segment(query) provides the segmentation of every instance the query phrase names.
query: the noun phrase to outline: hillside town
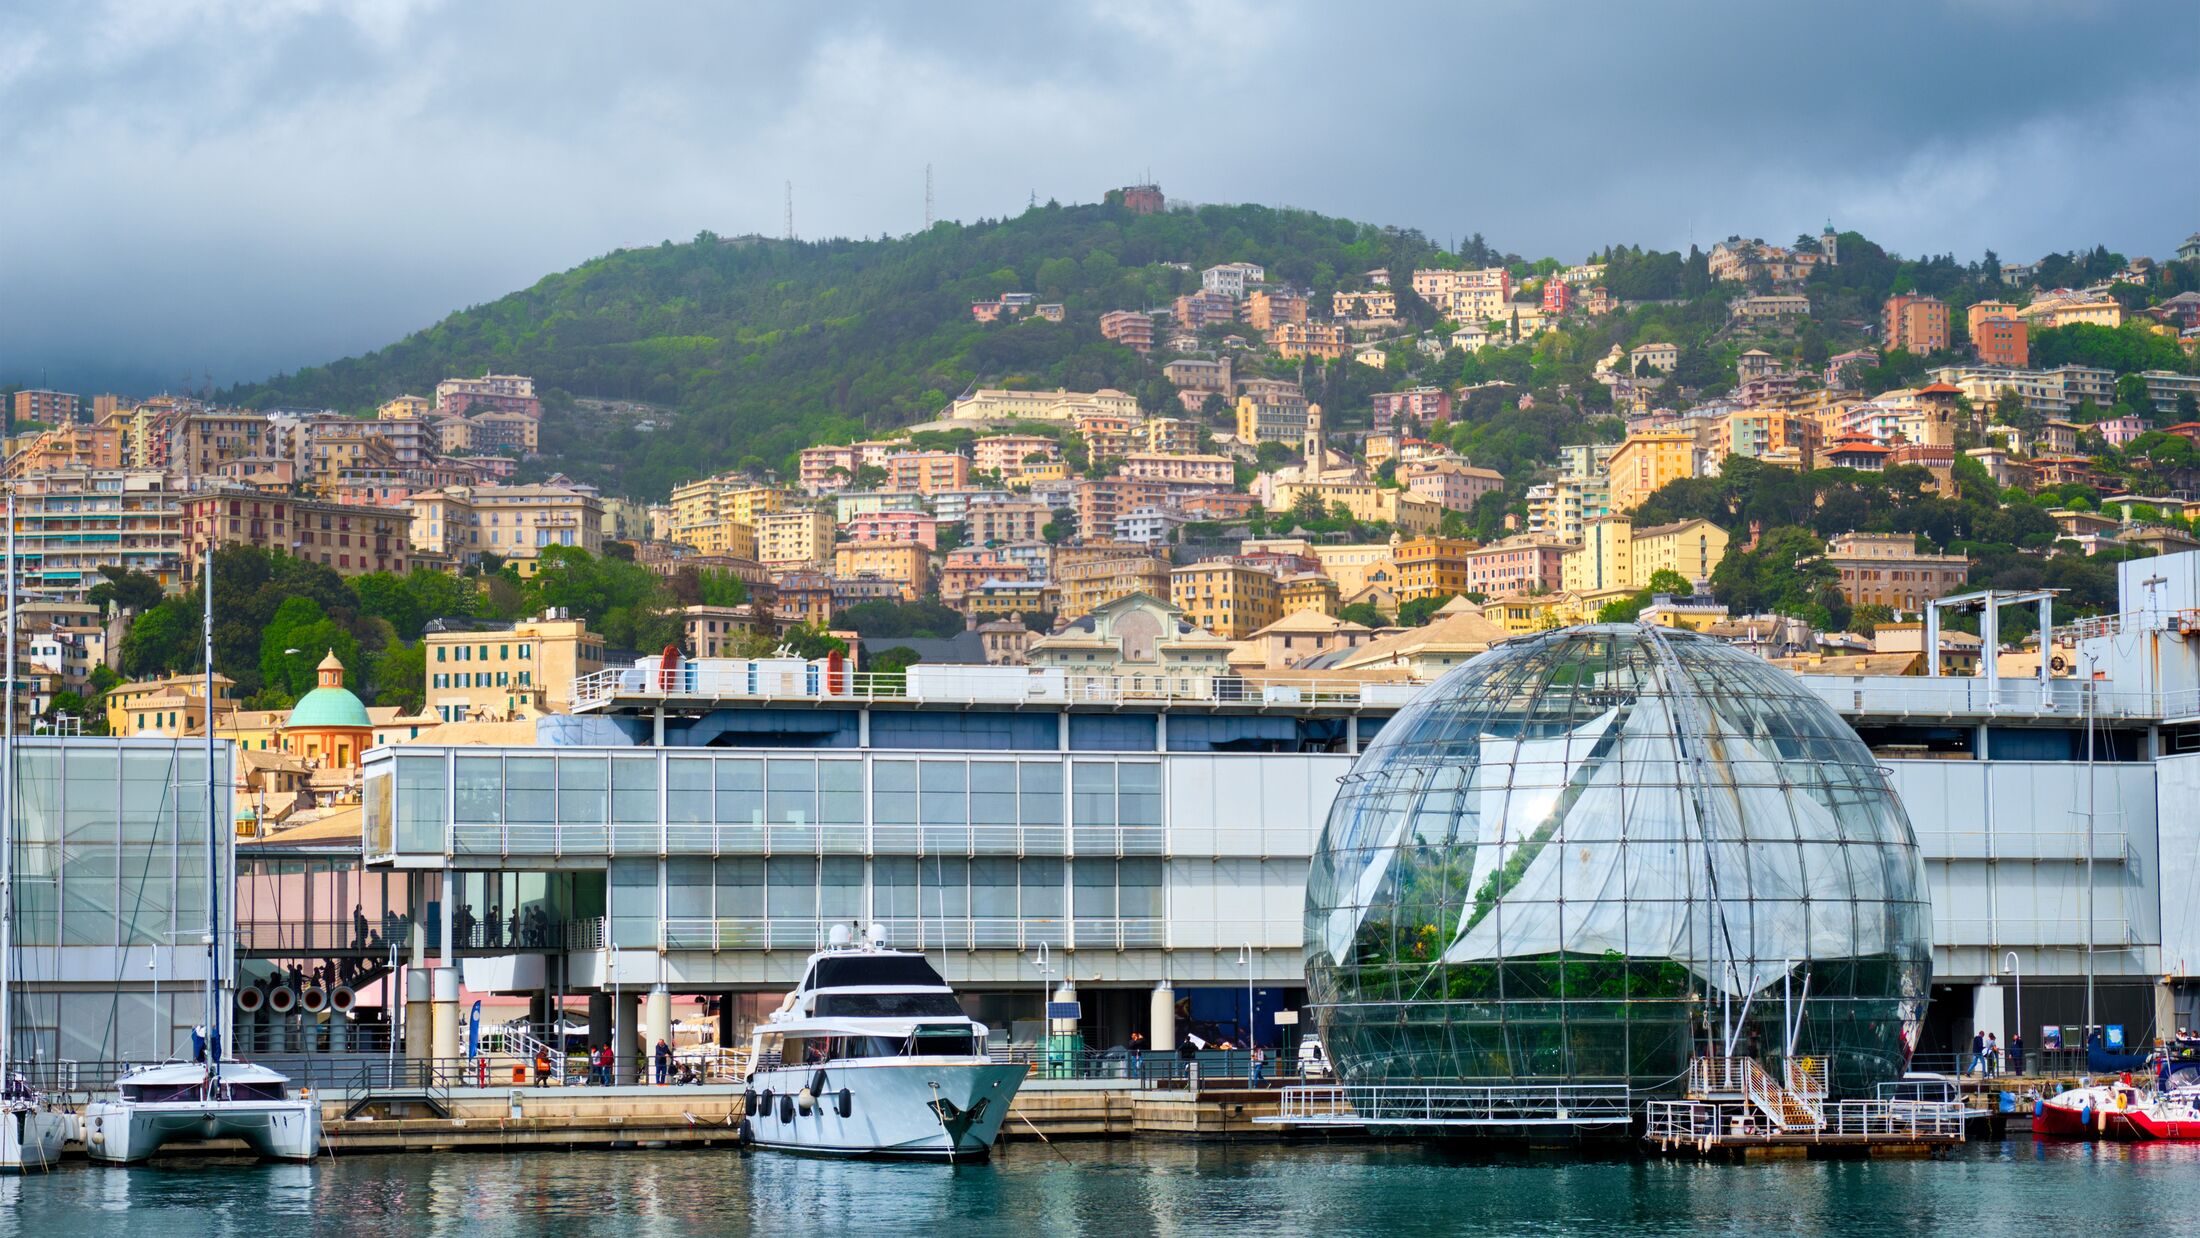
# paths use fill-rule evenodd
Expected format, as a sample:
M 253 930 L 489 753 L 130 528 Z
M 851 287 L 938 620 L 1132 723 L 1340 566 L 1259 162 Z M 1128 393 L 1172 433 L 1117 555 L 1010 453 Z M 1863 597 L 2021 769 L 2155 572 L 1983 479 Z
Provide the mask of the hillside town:
M 1424 682 L 1510 638 L 1580 623 L 1634 619 L 1709 633 L 1785 668 L 1831 674 L 1914 675 L 1993 660 L 2019 675 L 2040 664 L 2042 632 L 2004 629 L 1994 648 L 1955 624 L 1928 650 L 1926 604 L 1976 587 L 2039 585 L 2043 566 L 2200 548 L 2200 295 L 2165 278 L 2200 261 L 2200 233 L 2163 261 L 2135 258 L 2081 287 L 2042 284 L 2051 264 L 1997 264 L 1993 297 L 1888 296 L 1870 316 L 1818 321 L 1858 303 L 1825 294 L 1845 241 L 1832 227 L 1787 247 L 1734 236 L 1699 256 L 1723 318 L 1683 340 L 1646 326 L 1595 364 L 1592 386 L 1543 391 L 1509 367 L 1469 384 L 1434 379 L 1557 332 L 1656 314 L 1607 286 L 1611 256 L 1574 265 L 1514 261 L 1339 276 L 1325 297 L 1245 261 L 1208 265 L 1173 303 L 1107 310 L 1088 329 L 1153 363 L 1166 404 L 1118 389 L 1046 389 L 1010 372 L 958 394 L 930 420 L 854 441 L 814 443 L 780 465 L 698 476 L 661 495 L 612 495 L 560 472 L 541 452 L 545 404 L 525 374 L 458 375 L 366 410 L 229 406 L 205 392 L 144 398 L 14 390 L 5 467 L 21 573 L 22 654 L 36 677 L 25 723 L 117 735 L 202 733 L 208 724 L 264 767 L 240 791 L 255 822 L 349 799 L 368 748 L 570 712 L 578 679 L 643 660 L 842 656 L 857 673 L 898 676 L 914 665 L 1026 666 L 1126 682 L 1138 693 L 1201 694 L 1225 683 Z M 343 582 L 343 599 L 292 616 L 346 630 L 347 653 L 243 641 L 249 684 L 224 676 L 208 702 L 191 641 L 158 638 L 206 560 L 244 550 Z M 1901 515 L 1961 499 L 2010 514 L 2014 550 L 1988 572 L 1969 537 Z M 1583 428 L 1543 458 L 1462 447 L 1494 419 L 1530 422 L 1564 404 Z M 2042 365 L 2037 341 L 2149 340 L 2181 366 Z M 1066 305 L 1009 287 L 968 309 L 989 332 L 1076 323 Z M 1814 488 L 1808 544 L 1748 510 L 1776 473 Z M 623 599 L 579 584 L 586 565 L 618 564 L 657 582 Z M 1365 400 L 1325 409 L 1305 379 L 1344 366 Z M 364 690 L 335 717 L 296 702 L 317 687 Z M 1165 209 L 1158 187 L 1135 185 L 1112 198 L 1133 213 Z

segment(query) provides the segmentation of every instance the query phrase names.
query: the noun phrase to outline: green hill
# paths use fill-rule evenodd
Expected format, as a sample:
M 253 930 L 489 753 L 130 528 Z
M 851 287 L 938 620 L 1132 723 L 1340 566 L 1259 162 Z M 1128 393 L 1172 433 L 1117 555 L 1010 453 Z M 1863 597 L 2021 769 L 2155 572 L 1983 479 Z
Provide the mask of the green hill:
M 541 470 L 559 469 L 616 493 L 655 498 L 682 480 L 741 464 L 780 466 L 803 445 L 845 440 L 927 419 L 973 382 L 1131 390 L 1156 409 L 1171 397 L 1155 362 L 1100 338 L 1096 320 L 1109 309 L 1154 307 L 1198 286 L 1198 269 L 1225 261 L 1259 261 L 1276 277 L 1325 292 L 1368 269 L 1458 264 L 1419 233 L 1258 206 L 1210 207 L 1139 216 L 1112 200 L 1099 205 L 1035 207 L 1010 220 L 942 224 L 907 238 L 797 242 L 700 234 L 693 242 L 613 252 L 490 303 L 461 311 L 382 350 L 237 389 L 232 398 L 250 406 L 312 405 L 363 413 L 394 395 L 427 392 L 440 378 L 491 371 L 532 374 L 546 402 Z M 1069 321 L 981 325 L 971 321 L 969 303 L 1019 289 L 1068 306 Z M 668 412 L 652 428 L 575 406 L 575 399 L 641 400 Z

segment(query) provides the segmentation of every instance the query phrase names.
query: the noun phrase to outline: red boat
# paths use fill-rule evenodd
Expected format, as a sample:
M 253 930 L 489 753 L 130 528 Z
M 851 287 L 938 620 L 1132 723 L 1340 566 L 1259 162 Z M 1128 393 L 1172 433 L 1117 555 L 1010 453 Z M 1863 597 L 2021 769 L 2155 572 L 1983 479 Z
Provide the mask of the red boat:
M 2165 1141 L 2200 1141 L 2200 1093 L 2190 1089 L 2181 1089 L 2161 1096 L 2133 1111 L 2130 1116 L 2130 1122 L 2141 1138 Z
M 2123 1085 L 2108 1085 L 2073 1089 L 2039 1102 L 2034 1114 L 2033 1131 L 2036 1137 L 2072 1139 L 2130 1141 L 2152 1138 L 2135 1123 L 2141 1108 L 2140 1097 L 2136 1090 Z

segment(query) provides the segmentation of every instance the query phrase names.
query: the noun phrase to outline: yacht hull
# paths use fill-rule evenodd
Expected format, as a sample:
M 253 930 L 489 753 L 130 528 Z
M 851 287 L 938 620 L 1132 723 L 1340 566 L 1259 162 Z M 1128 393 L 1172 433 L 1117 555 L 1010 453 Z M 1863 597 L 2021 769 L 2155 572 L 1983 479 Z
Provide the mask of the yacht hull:
M 102 1101 L 89 1104 L 83 1112 L 83 1138 L 92 1161 L 110 1164 L 128 1164 L 142 1161 L 167 1144 L 234 1139 L 242 1141 L 265 1159 L 308 1162 L 318 1155 L 323 1131 L 319 1103 L 312 1099 L 164 1102 Z
M 0 1172 L 39 1172 L 58 1166 L 70 1127 L 69 1116 L 59 1112 L 36 1109 L 13 1109 L 0 1112 Z
M 1028 1069 L 1016 1064 L 881 1059 L 759 1071 L 749 1079 L 747 1104 L 750 1139 L 759 1148 L 833 1156 L 973 1160 L 987 1157 Z M 813 1097 L 806 1110 L 800 1099 L 805 1088 Z

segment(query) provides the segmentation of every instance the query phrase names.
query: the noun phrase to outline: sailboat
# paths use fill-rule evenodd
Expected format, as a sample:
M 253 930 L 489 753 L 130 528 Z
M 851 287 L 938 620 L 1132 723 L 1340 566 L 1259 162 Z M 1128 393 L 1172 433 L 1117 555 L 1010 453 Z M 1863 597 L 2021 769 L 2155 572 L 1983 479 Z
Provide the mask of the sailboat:
M 268 1159 L 310 1161 L 318 1154 L 323 1129 L 318 1099 L 293 1097 L 286 1075 L 227 1056 L 232 1039 L 225 1032 L 220 915 L 222 835 L 224 818 L 215 771 L 212 623 L 213 555 L 209 547 L 202 579 L 205 602 L 207 821 L 207 945 L 209 956 L 203 1029 L 194 1038 L 197 1049 L 192 1062 L 172 1062 L 136 1069 L 116 1081 L 116 1098 L 91 1102 L 82 1113 L 82 1137 L 91 1160 L 122 1165 L 144 1160 L 168 1142 L 237 1139 Z
M 59 1162 L 70 1122 L 68 1115 L 49 1107 L 12 1065 L 13 1045 L 12 1003 L 14 830 L 16 806 L 15 704 L 18 698 L 15 639 L 19 623 L 16 597 L 15 498 L 8 497 L 5 676 L 6 680 L 5 721 L 1 722 L 7 766 L 0 784 L 0 910 L 0 1083 L 0 1172 L 31 1172 L 49 1169 Z

